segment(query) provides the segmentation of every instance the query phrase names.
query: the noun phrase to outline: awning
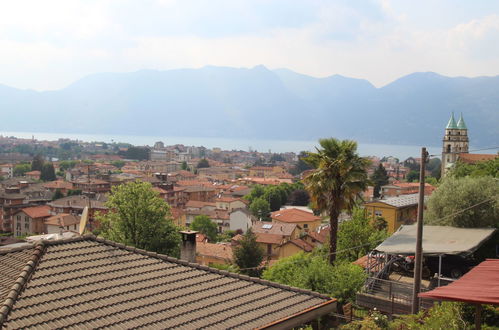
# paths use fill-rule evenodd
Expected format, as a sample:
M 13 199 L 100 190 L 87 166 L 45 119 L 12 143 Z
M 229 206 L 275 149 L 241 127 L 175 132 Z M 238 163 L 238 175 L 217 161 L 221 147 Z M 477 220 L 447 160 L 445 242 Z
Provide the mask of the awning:
M 418 297 L 440 300 L 447 300 L 473 303 L 499 305 L 499 259 L 487 259 L 454 282 L 446 286 L 440 287 L 428 292 L 420 293 Z
M 442 254 L 457 255 L 467 255 L 472 253 L 476 250 L 487 240 L 493 235 L 496 229 L 490 228 L 477 229 L 475 228 L 460 228 L 445 226 L 424 226 L 423 233 L 423 255 L 438 255 Z M 417 227 L 416 225 L 405 225 L 374 249 L 378 251 L 389 254 L 415 255 Z

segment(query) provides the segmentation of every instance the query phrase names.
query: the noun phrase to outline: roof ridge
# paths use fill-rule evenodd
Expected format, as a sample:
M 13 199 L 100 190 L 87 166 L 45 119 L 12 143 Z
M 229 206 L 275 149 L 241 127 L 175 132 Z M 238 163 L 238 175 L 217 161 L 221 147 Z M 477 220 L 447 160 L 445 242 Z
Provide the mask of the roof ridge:
M 46 241 L 47 245 L 53 245 L 84 240 L 89 240 L 98 242 L 130 251 L 143 255 L 164 260 L 181 265 L 194 268 L 212 273 L 226 276 L 242 280 L 270 286 L 281 289 L 300 293 L 324 299 L 335 299 L 326 295 L 310 290 L 290 286 L 258 278 L 236 273 L 229 272 L 225 270 L 221 270 L 196 263 L 193 263 L 155 252 L 145 250 L 119 243 L 96 236 L 92 234 L 87 234 L 80 237 L 66 239 L 53 241 Z
M 6 320 L 12 308 L 34 272 L 42 256 L 45 252 L 45 243 L 42 241 L 36 243 L 34 249 L 33 254 L 30 260 L 28 261 L 15 282 L 5 300 L 0 308 L 0 328 Z

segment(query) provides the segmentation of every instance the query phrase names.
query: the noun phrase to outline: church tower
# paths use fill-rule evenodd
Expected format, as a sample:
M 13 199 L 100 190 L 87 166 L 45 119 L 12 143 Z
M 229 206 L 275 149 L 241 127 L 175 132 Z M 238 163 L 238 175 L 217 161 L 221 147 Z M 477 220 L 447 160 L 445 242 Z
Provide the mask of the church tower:
M 468 131 L 462 115 L 462 113 L 457 123 L 454 118 L 454 114 L 452 113 L 451 117 L 445 129 L 445 135 L 443 139 L 442 162 L 442 176 L 444 176 L 449 169 L 456 162 L 458 158 L 460 153 L 468 153 L 469 147 Z

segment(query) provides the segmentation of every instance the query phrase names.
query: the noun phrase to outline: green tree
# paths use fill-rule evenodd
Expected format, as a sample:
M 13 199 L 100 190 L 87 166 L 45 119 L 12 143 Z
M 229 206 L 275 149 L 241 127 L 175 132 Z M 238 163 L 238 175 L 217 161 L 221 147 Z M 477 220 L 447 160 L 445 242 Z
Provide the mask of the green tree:
M 66 171 L 66 170 L 74 168 L 78 162 L 73 160 L 64 160 L 60 162 L 59 163 L 59 168 L 62 170 Z
M 212 222 L 210 218 L 208 216 L 204 215 L 199 215 L 194 218 L 194 219 L 190 226 L 191 229 L 200 232 L 208 237 L 209 241 L 214 242 L 216 241 L 217 237 L 218 228 L 216 224 Z
M 121 160 L 115 160 L 111 162 L 111 166 L 112 165 L 118 168 L 119 169 L 121 169 L 126 163 L 125 161 Z
M 53 164 L 51 163 L 44 163 L 42 169 L 41 173 L 40 178 L 42 181 L 52 181 L 56 180 L 55 170 Z
M 201 158 L 203 159 L 200 159 L 196 167 L 199 168 L 206 168 L 210 167 L 208 160 L 205 158 Z
M 261 272 L 259 268 L 263 260 L 264 254 L 263 250 L 256 241 L 256 236 L 250 228 L 239 242 L 239 245 L 235 247 L 234 252 L 234 262 L 239 268 L 241 273 L 246 274 L 250 276 L 259 276 Z
M 377 223 L 371 223 L 365 214 L 364 210 L 359 208 L 354 208 L 352 215 L 352 219 L 344 221 L 339 225 L 338 238 L 338 251 L 344 251 L 337 254 L 339 260 L 352 262 L 365 255 L 388 237 L 387 231 L 384 229 L 379 229 L 375 227 Z M 359 248 L 352 249 L 352 247 L 357 247 Z
M 249 209 L 253 216 L 257 217 L 257 218 L 265 221 L 269 220 L 270 206 L 269 202 L 262 196 L 255 199 L 251 202 Z
M 297 189 L 293 191 L 292 191 L 288 199 L 288 201 L 290 205 L 301 206 L 306 206 L 308 205 L 310 201 L 310 197 L 308 193 L 305 189 Z
M 244 197 L 246 199 L 251 203 L 254 199 L 264 196 L 265 190 L 262 185 L 254 185 L 252 189 L 249 194 Z
M 58 187 L 55 191 L 54 196 L 53 194 L 52 200 L 56 200 L 64 197 L 64 195 L 60 189 Z
M 186 161 L 183 161 L 181 164 L 181 170 L 188 170 L 188 165 Z
M 412 170 L 407 174 L 406 178 L 407 182 L 415 182 L 419 181 L 420 173 L 420 172 L 415 170 Z
M 384 167 L 381 162 L 373 173 L 370 179 L 374 184 L 374 198 L 378 198 L 380 197 L 380 193 L 381 187 L 389 183 L 388 179 L 389 179 L 388 175 Z
M 309 154 L 305 151 L 301 151 L 298 156 L 298 160 L 296 164 L 290 171 L 291 174 L 296 175 L 297 175 L 305 171 L 313 168 L 311 165 L 304 160 L 308 155 Z
M 491 176 L 495 178 L 499 178 L 499 155 L 497 158 L 484 162 L 480 162 L 473 164 L 468 164 L 458 161 L 455 166 L 448 175 L 452 177 L 459 178 L 468 176 L 475 177 Z
M 431 158 L 426 166 L 426 170 L 430 173 L 431 173 L 431 176 L 437 179 L 440 179 L 441 175 L 441 160 L 438 158 Z
M 106 214 L 97 216 L 101 226 L 101 234 L 106 238 L 111 240 L 143 249 L 178 257 L 181 238 L 177 228 L 173 223 L 170 217 L 170 207 L 164 200 L 160 198 L 158 193 L 153 190 L 151 183 L 136 181 L 120 185 L 113 188 L 106 205 L 111 211 Z
M 491 177 L 480 177 L 474 178 L 470 177 L 458 178 L 446 177 L 441 185 L 433 193 L 429 199 L 427 209 L 425 213 L 425 223 L 432 225 L 439 225 L 472 228 L 499 227 L 499 181 Z
M 27 172 L 31 171 L 31 165 L 29 164 L 19 164 L 15 166 L 13 170 L 13 175 L 16 176 L 22 176 Z
M 318 149 L 316 153 L 311 153 L 305 160 L 315 168 L 304 180 L 311 197 L 312 201 L 317 209 L 327 212 L 330 218 L 330 254 L 329 259 L 331 264 L 335 262 L 337 245 L 338 218 L 342 210 L 351 210 L 355 204 L 356 200 L 367 187 L 368 178 L 367 172 L 370 162 L 367 158 L 360 157 L 357 153 L 357 142 L 348 140 L 331 139 L 320 139 L 319 142 L 322 148 Z
M 146 160 L 150 158 L 149 157 L 150 152 L 149 148 L 143 147 L 137 147 L 131 146 L 124 152 L 122 152 L 118 153 L 128 159 L 142 160 Z
M 44 160 L 41 154 L 37 154 L 33 159 L 31 165 L 31 171 L 36 171 L 34 170 L 41 171 L 42 171 L 44 162 Z
M 307 253 L 301 252 L 292 256 L 281 259 L 275 264 L 263 272 L 263 278 L 272 281 L 296 287 L 312 290 L 334 297 L 341 303 L 351 302 L 355 301 L 355 296 L 365 282 L 366 277 L 365 273 L 361 267 L 345 262 L 340 262 L 334 266 L 330 265 L 327 259 L 313 253 Z
M 282 204 L 282 196 L 280 191 L 278 187 L 276 186 L 270 186 L 265 189 L 265 194 L 264 192 L 263 198 L 268 201 L 270 208 L 271 212 L 279 210 Z

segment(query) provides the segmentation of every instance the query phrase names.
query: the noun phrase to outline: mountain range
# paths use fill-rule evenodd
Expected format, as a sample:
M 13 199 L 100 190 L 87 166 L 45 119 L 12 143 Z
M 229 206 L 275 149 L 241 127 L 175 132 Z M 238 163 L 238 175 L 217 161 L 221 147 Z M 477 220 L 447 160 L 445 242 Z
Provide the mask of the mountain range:
M 163 71 L 145 70 L 129 73 L 104 73 L 87 76 L 60 90 L 39 92 L 0 85 L 0 108 L 3 115 L 0 124 L 1 131 L 137 135 L 303 140 L 314 140 L 321 137 L 351 138 L 368 143 L 427 145 L 440 146 L 445 126 L 452 112 L 463 114 L 469 130 L 470 144 L 474 146 L 496 146 L 499 141 L 499 76 L 470 78 L 462 77 L 451 78 L 430 72 L 410 74 L 378 89 L 368 81 L 336 75 L 324 78 L 317 78 L 297 73 L 287 69 L 270 70 L 261 65 L 250 69 L 207 66 L 199 69 L 182 69 Z

